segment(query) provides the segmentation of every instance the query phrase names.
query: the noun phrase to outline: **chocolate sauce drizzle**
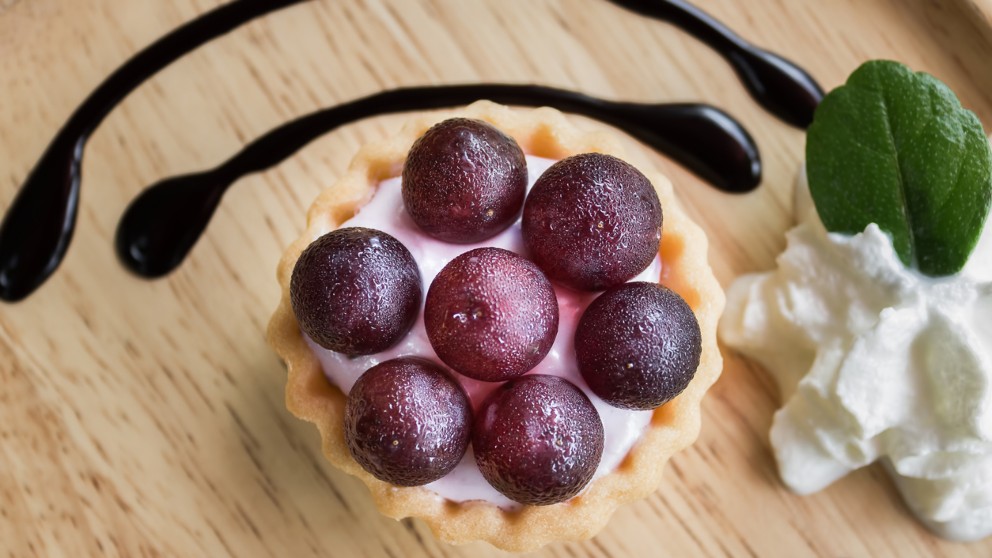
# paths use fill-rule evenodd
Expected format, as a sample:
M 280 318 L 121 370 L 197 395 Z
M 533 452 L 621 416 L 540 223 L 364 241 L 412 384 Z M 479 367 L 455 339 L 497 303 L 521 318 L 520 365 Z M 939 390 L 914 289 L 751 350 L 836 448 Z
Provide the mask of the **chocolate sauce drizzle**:
M 814 111 L 825 94 L 822 89 L 808 73 L 795 64 L 775 54 L 753 45 L 698 8 L 682 0 L 608 0 L 619 6 L 646 17 L 670 22 L 705 43 L 718 53 L 730 64 L 749 93 L 761 106 L 781 120 L 804 130 L 812 122 Z
M 140 52 L 111 74 L 76 110 L 52 141 L 25 181 L 0 225 L 0 299 L 11 302 L 23 299 L 41 285 L 57 268 L 66 253 L 74 231 L 80 194 L 82 161 L 85 145 L 92 133 L 109 113 L 128 95 L 142 83 L 185 54 L 249 21 L 303 0 L 238 0 L 213 10 L 173 31 Z
M 758 185 L 761 175 L 760 160 L 756 145 L 746 131 L 729 115 L 709 105 L 697 104 L 645 104 L 613 102 L 566 90 L 534 85 L 490 84 L 415 87 L 389 90 L 302 117 L 273 130 L 253 142 L 222 165 L 204 172 L 167 179 L 145 190 L 127 209 L 117 229 L 116 250 L 125 266 L 142 276 L 157 277 L 167 274 L 180 264 L 205 228 L 228 187 L 244 175 L 266 169 L 279 163 L 313 140 L 345 124 L 367 117 L 381 114 L 457 106 L 482 98 L 505 104 L 528 106 L 553 106 L 610 123 L 676 160 L 719 188 L 729 191 L 747 191 Z
M 737 193 L 755 188 L 760 181 L 761 165 L 756 145 L 744 129 L 727 114 L 711 106 L 698 104 L 642 104 L 607 101 L 574 92 L 535 85 L 483 84 L 405 88 L 382 92 L 294 120 L 262 136 L 219 167 L 206 172 L 163 180 L 140 195 L 130 206 L 117 229 L 116 246 L 123 263 L 141 276 L 161 277 L 179 265 L 199 237 L 228 187 L 240 177 L 275 165 L 317 137 L 353 120 L 386 113 L 455 106 L 486 98 L 506 104 L 530 106 L 549 105 L 609 122 L 675 159 L 721 189 Z M 105 117 L 127 94 L 167 65 L 205 43 L 259 16 L 306 0 L 235 0 L 169 33 L 124 64 L 88 97 L 56 136 L 23 185 L 0 226 L 0 299 L 13 302 L 29 295 L 53 273 L 65 255 L 74 228 L 79 199 L 81 163 L 86 140 Z M 718 50 L 731 63 L 751 93 L 766 109 L 789 123 L 805 127 L 822 92 L 808 74 L 783 59 L 749 45 L 712 18 L 679 0 L 610 0 L 637 13 L 674 23 Z

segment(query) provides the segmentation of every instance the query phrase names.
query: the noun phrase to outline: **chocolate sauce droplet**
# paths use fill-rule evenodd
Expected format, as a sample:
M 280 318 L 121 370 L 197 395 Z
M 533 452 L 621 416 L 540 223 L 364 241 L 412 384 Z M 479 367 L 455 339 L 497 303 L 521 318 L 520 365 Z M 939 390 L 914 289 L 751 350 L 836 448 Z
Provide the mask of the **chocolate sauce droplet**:
M 116 248 L 121 261 L 130 269 L 142 277 L 153 278 L 163 276 L 175 269 L 182 261 L 206 228 L 220 201 L 225 188 L 219 185 L 228 184 L 232 181 L 217 170 L 203 173 L 180 176 L 164 180 L 147 189 L 130 204 L 118 225 L 115 241 Z
M 822 88 L 808 73 L 795 64 L 775 54 L 755 46 L 745 40 L 708 14 L 684 0 L 608 0 L 619 6 L 644 16 L 669 22 L 698 38 L 716 51 L 728 61 L 752 97 L 769 112 L 788 124 L 805 130 L 812 121 L 814 112 L 824 95 Z
M 23 299 L 41 285 L 59 266 L 69 246 L 76 221 L 80 192 L 82 159 L 85 145 L 89 137 L 110 111 L 143 82 L 185 54 L 251 20 L 303 0 L 239 0 L 222 6 L 176 29 L 140 52 L 111 74 L 77 109 L 58 133 L 28 176 L 0 225 L 0 299 L 11 302 Z
M 73 234 L 79 201 L 81 156 L 86 137 L 59 136 L 49 147 L 18 193 L 0 225 L 0 299 L 12 302 L 24 299 L 47 279 L 62 261 Z
M 167 179 L 147 189 L 126 210 L 116 235 L 116 250 L 123 264 L 137 274 L 147 277 L 158 277 L 168 273 L 180 264 L 205 228 L 225 191 L 240 177 L 276 165 L 315 139 L 342 125 L 374 115 L 457 106 L 482 98 L 510 105 L 537 106 L 550 105 L 612 124 L 679 162 L 722 190 L 742 193 L 755 188 L 761 180 L 761 162 L 757 147 L 745 129 L 730 116 L 714 107 L 698 104 L 641 104 L 609 101 L 566 90 L 536 85 L 490 84 L 460 85 L 415 87 L 389 90 L 304 116 L 272 130 L 254 141 L 222 165 L 206 172 Z

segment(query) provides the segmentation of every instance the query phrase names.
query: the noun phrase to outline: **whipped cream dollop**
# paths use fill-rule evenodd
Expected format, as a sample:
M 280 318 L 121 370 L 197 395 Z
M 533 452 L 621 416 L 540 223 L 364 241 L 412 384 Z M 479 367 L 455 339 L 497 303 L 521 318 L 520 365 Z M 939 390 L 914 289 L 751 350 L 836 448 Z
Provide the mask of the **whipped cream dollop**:
M 581 315 L 598 293 L 580 292 L 553 284 L 560 309 L 559 328 L 553 345 L 548 354 L 530 373 L 554 375 L 564 377 L 581 389 L 595 406 L 604 426 L 604 451 L 593 480 L 615 470 L 643 433 L 652 418 L 652 411 L 631 411 L 610 406 L 590 390 L 578 370 L 574 346 L 574 333 Z M 381 181 L 369 202 L 340 227 L 369 227 L 388 233 L 403 243 L 418 263 L 425 293 L 435 277 L 445 265 L 460 254 L 479 247 L 499 247 L 521 254 L 525 253 L 520 220 L 503 232 L 478 244 L 450 244 L 430 237 L 421 231 L 404 209 L 401 192 L 401 177 Z M 325 376 L 346 394 L 365 371 L 379 363 L 401 356 L 421 356 L 440 363 L 428 340 L 422 310 L 413 328 L 396 346 L 374 355 L 351 357 L 325 349 L 304 336 L 322 366 Z M 483 477 L 477 466 L 470 446 L 464 458 L 449 474 L 425 487 L 452 501 L 484 500 L 508 509 L 520 506 L 494 489 Z M 465 387 L 476 409 L 499 383 L 480 382 L 453 372 L 454 377 Z M 528 191 L 540 175 L 556 161 L 527 155 Z M 657 282 L 661 275 L 661 261 L 657 256 L 649 267 L 631 281 Z M 316 237 L 331 231 L 322 229 Z
M 793 491 L 803 494 L 818 491 L 850 472 L 879 460 L 887 467 L 910 509 L 933 530 L 948 538 L 972 541 L 992 534 L 992 227 L 987 226 L 966 267 L 957 275 L 931 279 L 901 264 L 889 236 L 873 224 L 855 236 L 827 232 L 818 216 L 803 172 L 797 190 L 798 225 L 787 233 L 787 249 L 777 258 L 778 270 L 740 277 L 728 291 L 727 309 L 719 327 L 722 340 L 728 345 L 760 363 L 776 378 L 784 405 L 774 416 L 770 437 L 783 481 Z

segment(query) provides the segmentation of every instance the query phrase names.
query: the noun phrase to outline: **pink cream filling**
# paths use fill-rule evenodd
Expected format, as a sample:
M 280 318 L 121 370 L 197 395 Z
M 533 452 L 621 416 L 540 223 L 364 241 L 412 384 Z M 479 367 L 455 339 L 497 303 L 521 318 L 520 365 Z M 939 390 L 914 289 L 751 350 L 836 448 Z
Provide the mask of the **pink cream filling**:
M 548 374 L 566 378 L 585 392 L 596 408 L 604 425 L 604 451 L 594 479 L 612 472 L 640 438 L 651 419 L 652 411 L 631 411 L 610 406 L 589 390 L 577 368 L 574 346 L 575 329 L 584 310 L 598 294 L 575 291 L 555 284 L 560 311 L 559 329 L 554 343 L 546 358 L 528 373 Z M 340 226 L 374 228 L 392 235 L 404 244 L 419 264 L 425 294 L 437 273 L 455 257 L 471 249 L 488 246 L 503 248 L 524 255 L 520 220 L 502 233 L 479 244 L 449 244 L 424 235 L 405 211 L 401 194 L 401 179 L 397 177 L 381 182 L 371 199 L 356 215 Z M 421 356 L 441 363 L 427 339 L 422 310 L 413 328 L 401 342 L 388 350 L 372 355 L 353 358 L 322 348 L 305 336 L 306 341 L 317 357 L 328 380 L 347 394 L 363 372 L 379 363 L 401 356 Z M 424 487 L 442 497 L 456 502 L 483 500 L 507 509 L 521 506 L 496 491 L 478 471 L 471 446 L 457 467 L 443 478 Z M 475 381 L 458 374 L 453 374 L 465 388 L 477 408 L 489 392 L 500 384 Z M 527 155 L 530 188 L 541 174 L 556 161 Z M 660 257 L 656 257 L 649 267 L 631 281 L 657 282 L 662 268 Z

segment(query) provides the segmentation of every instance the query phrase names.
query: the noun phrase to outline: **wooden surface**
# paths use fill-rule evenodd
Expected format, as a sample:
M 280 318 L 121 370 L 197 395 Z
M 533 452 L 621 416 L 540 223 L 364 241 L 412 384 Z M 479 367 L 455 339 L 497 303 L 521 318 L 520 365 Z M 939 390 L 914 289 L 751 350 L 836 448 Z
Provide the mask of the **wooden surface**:
M 633 101 L 705 100 L 723 107 L 740 119 L 758 139 L 765 162 L 765 184 L 747 197 L 722 195 L 658 156 L 653 159 L 673 178 L 686 207 L 711 236 L 713 266 L 724 285 L 739 273 L 770 268 L 791 223 L 791 190 L 804 145 L 803 134 L 772 119 L 748 98 L 727 66 L 711 51 L 671 26 L 639 18 L 598 0 L 415 0 L 319 1 L 292 8 L 247 26 L 175 64 L 130 97 L 95 134 L 87 153 L 80 222 L 68 258 L 53 280 L 23 304 L 0 306 L 0 555 L 339 556 L 492 556 L 500 553 L 482 544 L 456 548 L 438 544 L 417 521 L 394 522 L 378 515 L 360 483 L 323 463 L 315 429 L 291 417 L 283 406 L 284 369 L 262 340 L 264 327 L 279 295 L 273 271 L 284 246 L 299 234 L 309 202 L 341 174 L 358 145 L 397 129 L 403 116 L 379 118 L 347 127 L 317 142 L 275 170 L 245 179 L 227 196 L 208 232 L 182 269 L 163 281 L 145 282 L 128 275 L 115 261 L 110 240 L 122 209 L 141 188 L 161 177 L 216 164 L 250 138 L 295 115 L 392 86 L 482 80 L 535 81 Z M 766 436 L 778 398 L 768 377 L 730 354 L 723 377 L 707 399 L 700 441 L 670 464 L 668 483 L 650 498 L 618 511 L 607 529 L 591 542 L 547 546 L 542 556 L 748 555 L 767 556 L 992 556 L 992 540 L 966 546 L 940 541 L 913 521 L 879 466 L 863 470 L 810 497 L 793 496 L 779 483 Z M 151 40 L 216 4 L 218 0 L 0 0 L 0 209 L 7 207 L 24 177 L 68 113 L 114 68 Z M 992 125 L 992 35 L 974 8 L 988 2 L 917 0 L 701 0 L 701 5 L 757 43 L 787 54 L 806 67 L 827 87 L 837 86 L 863 59 L 898 58 L 947 82 L 987 125 Z

